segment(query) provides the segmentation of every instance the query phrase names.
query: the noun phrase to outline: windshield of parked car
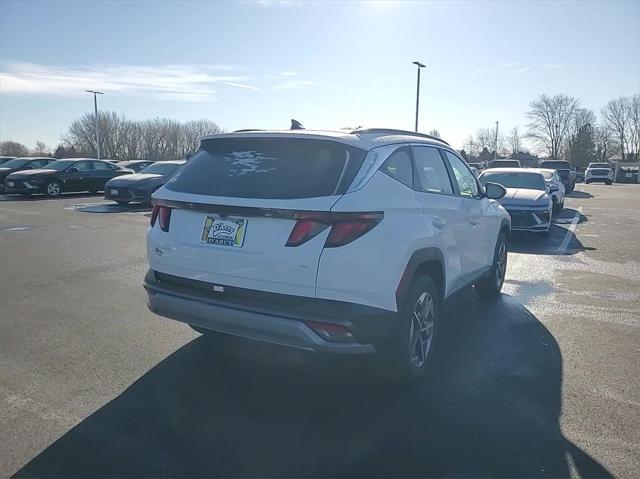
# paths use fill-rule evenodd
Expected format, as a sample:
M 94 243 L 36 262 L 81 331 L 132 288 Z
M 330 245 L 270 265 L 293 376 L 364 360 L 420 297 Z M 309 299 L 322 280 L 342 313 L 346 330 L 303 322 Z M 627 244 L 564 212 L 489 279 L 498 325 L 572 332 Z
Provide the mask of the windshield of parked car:
M 512 172 L 485 172 L 480 176 L 480 180 L 484 186 L 487 182 L 491 182 L 500 184 L 506 188 L 516 188 L 540 190 L 545 190 L 545 184 L 543 175 L 541 173 L 527 172 Z
M 221 138 L 205 141 L 202 147 L 189 161 L 178 176 L 167 184 L 168 189 L 179 192 L 226 197 L 284 199 L 321 197 L 344 193 L 362 164 L 366 151 L 337 142 L 326 140 L 272 137 L 268 138 Z
M 545 161 L 540 164 L 545 168 L 554 169 L 558 170 L 559 169 L 571 169 L 571 165 L 569 162 L 565 161 Z
M 180 164 L 174 163 L 166 163 L 158 162 L 150 165 L 140 171 L 141 174 L 156 174 L 165 176 L 174 172 L 180 167 L 184 165 Z
M 15 158 L 17 159 L 10 160 L 5 163 L 1 164 L 3 168 L 19 168 L 25 165 L 29 160 L 27 159 L 23 159 Z
M 61 171 L 76 163 L 76 161 L 74 160 L 59 160 L 50 163 L 46 165 L 45 169 L 51 169 Z
M 603 168 L 607 169 L 612 167 L 607 163 L 590 163 L 589 166 L 589 168 Z
M 541 171 L 540 173 L 544 176 L 545 180 L 549 180 L 553 179 L 554 175 L 555 174 L 551 171 Z

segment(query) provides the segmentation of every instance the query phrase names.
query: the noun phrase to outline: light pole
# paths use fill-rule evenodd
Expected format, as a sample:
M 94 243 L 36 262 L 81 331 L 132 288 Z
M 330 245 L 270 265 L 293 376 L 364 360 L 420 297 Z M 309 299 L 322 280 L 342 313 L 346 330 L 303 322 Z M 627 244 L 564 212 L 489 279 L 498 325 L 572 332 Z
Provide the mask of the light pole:
M 100 143 L 99 126 L 98 118 L 97 99 L 97 95 L 105 94 L 103 92 L 90 90 L 85 91 L 93 94 L 94 98 L 95 125 L 96 140 L 97 150 L 97 159 L 101 159 Z
M 554 125 L 555 131 L 555 137 L 553 143 L 552 141 L 553 153 L 553 159 L 556 160 L 558 159 L 558 152 L 560 144 L 558 136 L 559 136 L 559 126 L 560 125 L 556 124 Z
M 496 123 L 495 139 L 494 146 L 494 160 L 498 159 L 497 158 L 497 150 L 498 132 L 498 127 L 499 123 L 497 120 Z
M 416 101 L 415 124 L 415 131 L 418 132 L 418 119 L 419 111 L 420 77 L 420 70 L 426 66 L 418 61 L 414 61 L 413 64 L 417 66 L 417 82 Z

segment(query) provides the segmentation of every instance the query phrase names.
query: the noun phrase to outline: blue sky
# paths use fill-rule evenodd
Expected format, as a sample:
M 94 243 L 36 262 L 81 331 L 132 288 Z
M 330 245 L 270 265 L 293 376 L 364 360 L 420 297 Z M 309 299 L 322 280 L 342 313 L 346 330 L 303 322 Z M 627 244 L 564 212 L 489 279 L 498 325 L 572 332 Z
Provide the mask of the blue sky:
M 166 116 L 181 120 L 209 118 L 229 130 L 241 128 L 287 128 L 291 117 L 301 120 L 309 128 L 339 128 L 357 125 L 413 129 L 415 102 L 415 59 L 428 65 L 422 76 L 420 130 L 436 128 L 458 148 L 468 135 L 499 120 L 501 130 L 519 125 L 524 129 L 528 103 L 539 94 L 568 93 L 596 112 L 610 99 L 640 92 L 640 1 L 573 2 L 270 2 L 229 2 L 21 1 L 1 0 L 0 5 L 0 140 L 17 140 L 32 147 L 37 139 L 55 147 L 70 121 L 93 109 L 92 97 L 82 90 L 96 88 L 104 90 L 98 106 L 137 119 Z

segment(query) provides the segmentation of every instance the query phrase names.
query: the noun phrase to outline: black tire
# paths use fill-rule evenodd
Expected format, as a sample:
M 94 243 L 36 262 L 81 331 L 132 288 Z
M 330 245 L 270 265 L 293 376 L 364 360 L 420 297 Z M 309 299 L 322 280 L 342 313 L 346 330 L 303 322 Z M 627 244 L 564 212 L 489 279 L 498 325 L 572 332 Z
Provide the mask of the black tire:
M 123 206 L 127 206 L 129 203 L 129 201 L 125 200 L 115 200 L 118 205 Z
M 606 181 L 605 183 L 608 185 L 612 185 L 612 181 Z
M 495 249 L 493 263 L 489 275 L 475 283 L 475 289 L 480 298 L 485 299 L 491 298 L 497 296 L 501 290 L 505 280 L 508 255 L 507 246 L 508 246 L 506 234 L 502 232 L 498 237 Z
M 388 346 L 388 351 L 381 351 L 379 360 L 385 361 L 382 365 L 386 378 L 392 381 L 404 382 L 418 379 L 426 375 L 433 358 L 438 336 L 441 300 L 439 291 L 431 278 L 425 275 L 414 280 L 403 306 L 398 314 L 400 323 Z M 414 311 L 421 317 L 421 333 L 416 336 L 415 331 L 419 319 L 415 316 Z
M 44 192 L 46 196 L 51 198 L 55 198 L 60 196 L 62 192 L 62 184 L 57 180 L 49 180 L 45 185 Z
M 552 209 L 553 213 L 557 213 L 559 210 L 559 206 L 556 200 L 555 199 L 551 202 L 553 202 L 553 206 Z
M 590 184 L 591 181 L 589 180 L 585 180 L 585 184 Z

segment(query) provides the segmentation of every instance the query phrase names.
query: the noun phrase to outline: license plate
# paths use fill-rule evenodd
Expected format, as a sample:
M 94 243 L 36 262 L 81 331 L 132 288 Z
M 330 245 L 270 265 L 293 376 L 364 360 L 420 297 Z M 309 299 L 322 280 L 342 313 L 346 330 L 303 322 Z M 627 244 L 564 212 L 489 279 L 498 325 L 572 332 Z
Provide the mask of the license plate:
M 7 186 L 10 187 L 14 187 L 14 182 L 7 182 Z
M 203 229 L 201 235 L 201 243 L 205 243 L 240 248 L 243 246 L 247 225 L 247 220 L 243 219 L 223 216 L 207 216 L 204 221 Z
M 111 189 L 110 192 L 111 195 L 114 196 L 118 196 L 118 190 Z

